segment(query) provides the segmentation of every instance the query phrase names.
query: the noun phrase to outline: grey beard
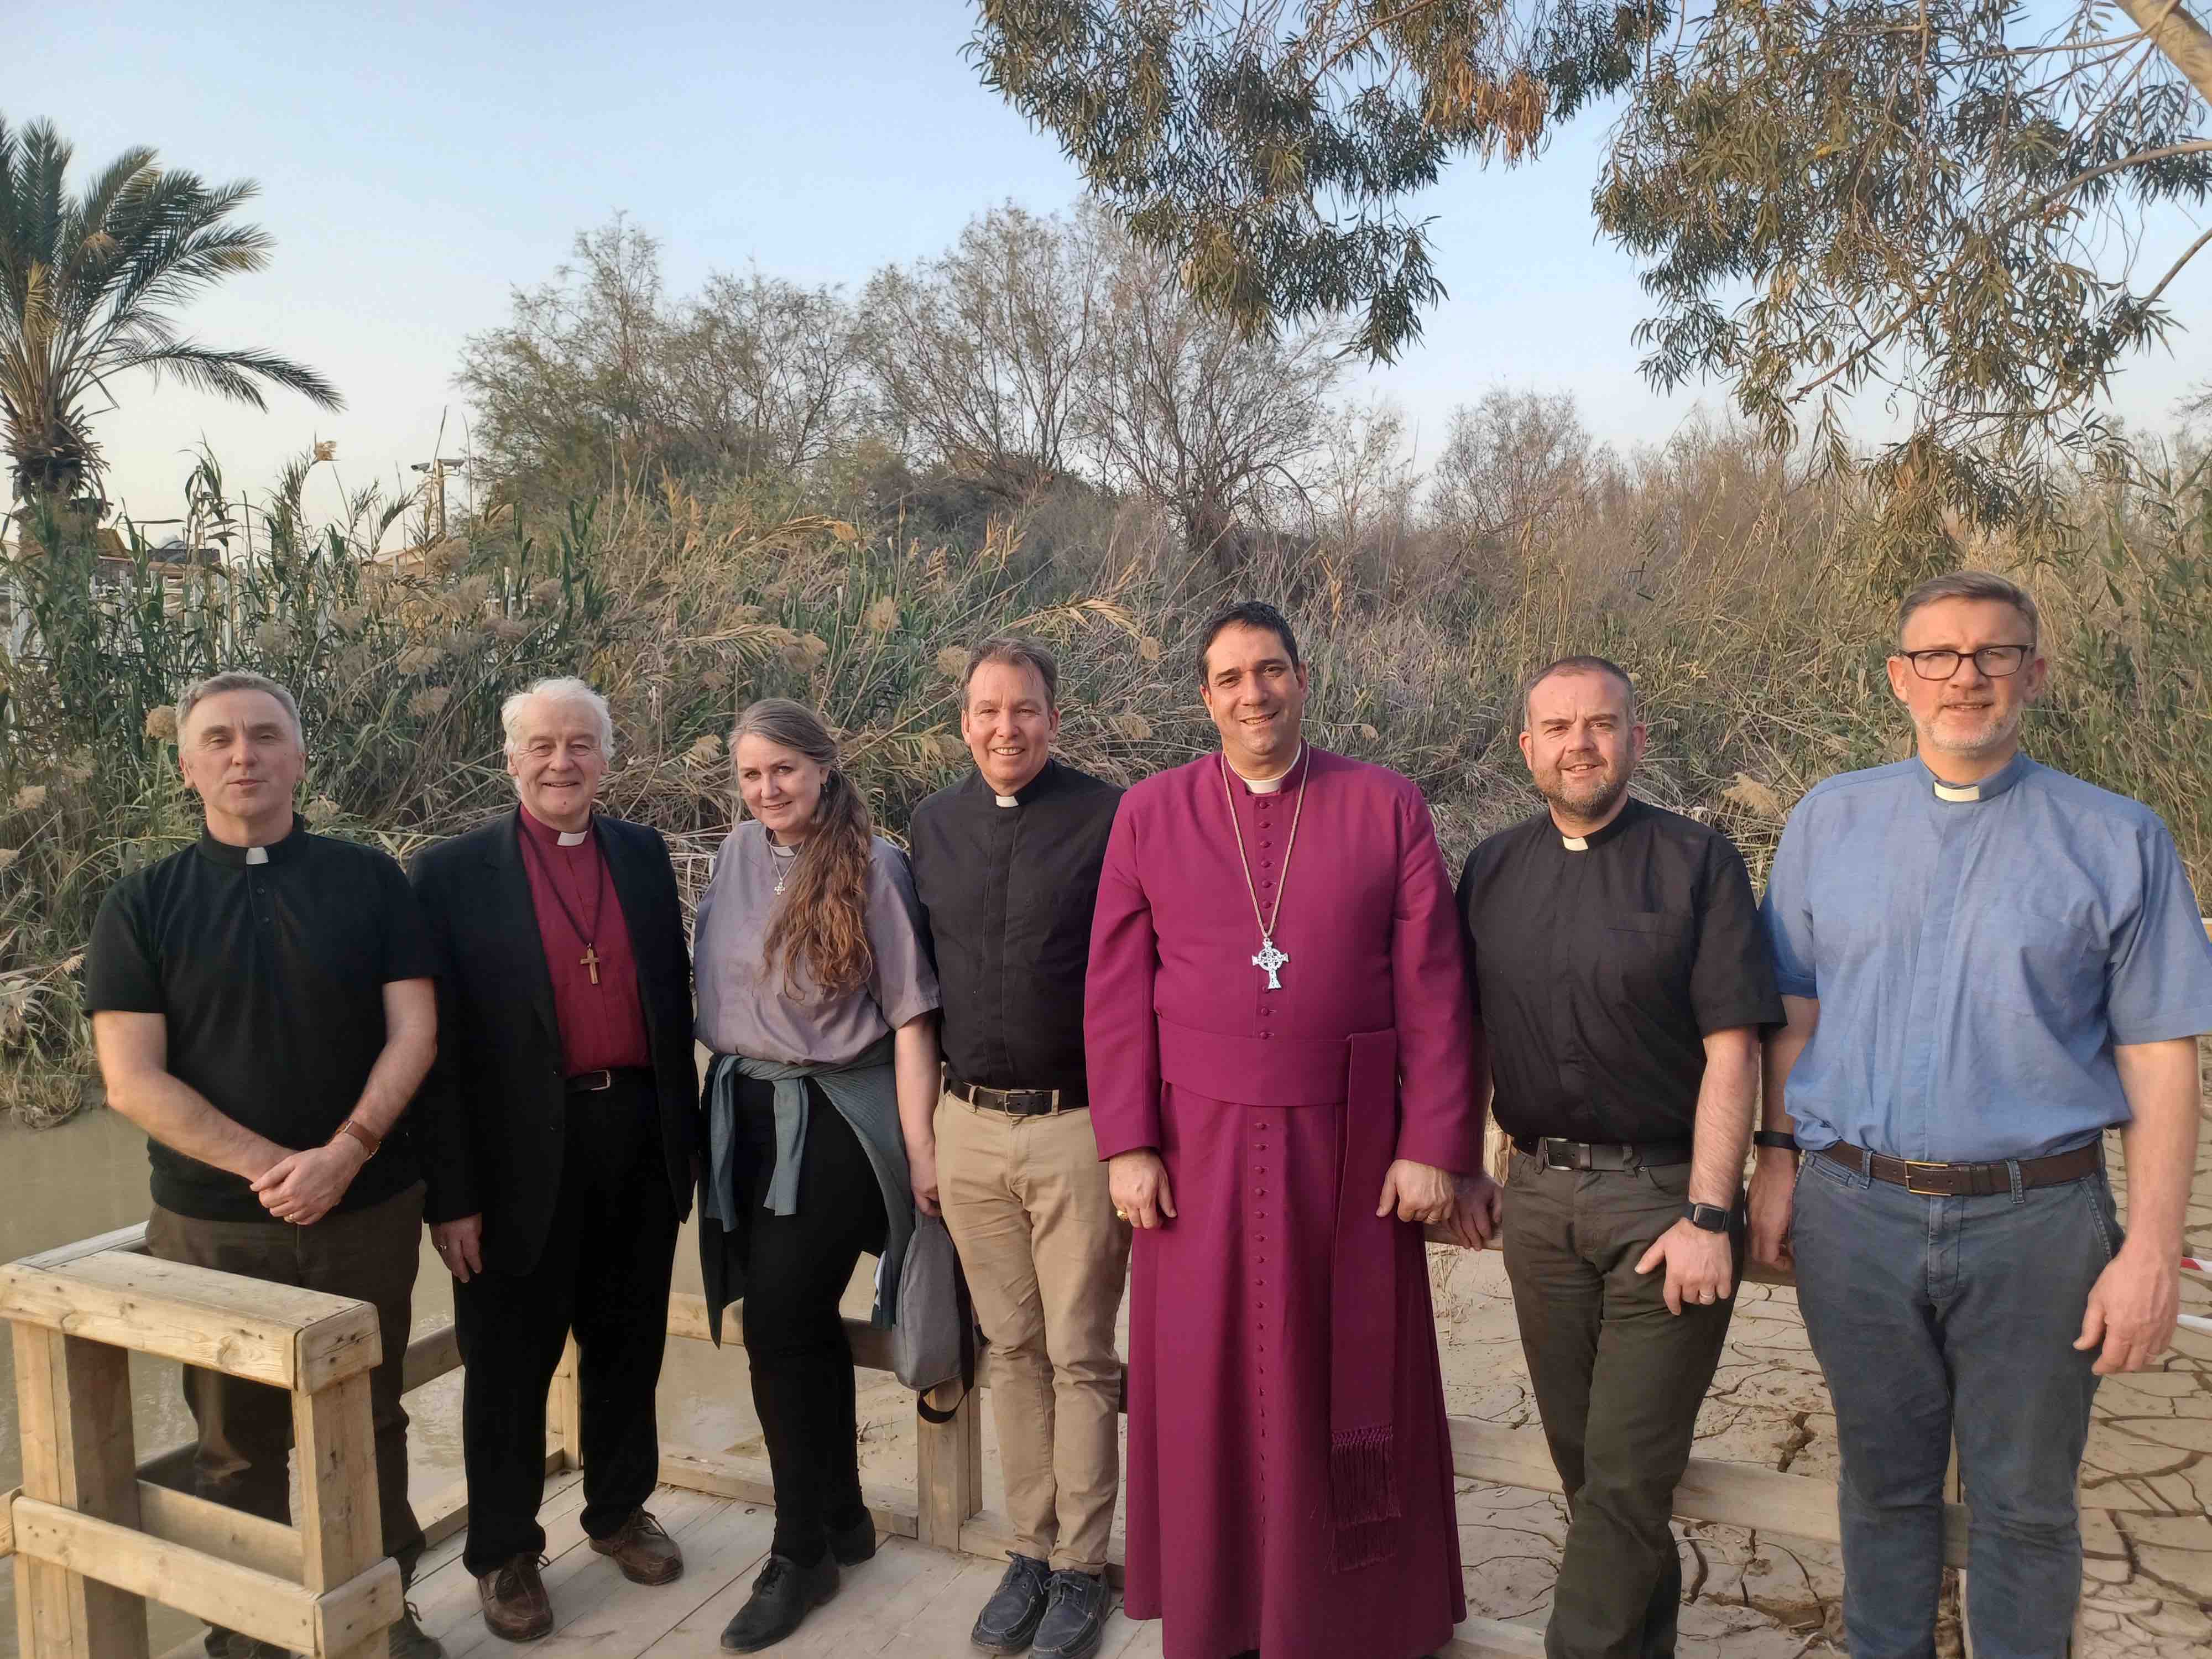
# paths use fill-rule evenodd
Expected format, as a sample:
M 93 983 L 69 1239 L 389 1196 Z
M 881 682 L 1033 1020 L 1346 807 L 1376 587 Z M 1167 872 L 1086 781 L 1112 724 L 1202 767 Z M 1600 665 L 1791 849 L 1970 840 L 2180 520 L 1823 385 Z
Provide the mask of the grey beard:
M 1601 793 L 1586 802 L 1578 801 L 1565 794 L 1553 790 L 1540 790 L 1549 804 L 1576 817 L 1589 819 L 1606 816 L 1627 792 L 1628 780 L 1623 777 L 1606 787 Z

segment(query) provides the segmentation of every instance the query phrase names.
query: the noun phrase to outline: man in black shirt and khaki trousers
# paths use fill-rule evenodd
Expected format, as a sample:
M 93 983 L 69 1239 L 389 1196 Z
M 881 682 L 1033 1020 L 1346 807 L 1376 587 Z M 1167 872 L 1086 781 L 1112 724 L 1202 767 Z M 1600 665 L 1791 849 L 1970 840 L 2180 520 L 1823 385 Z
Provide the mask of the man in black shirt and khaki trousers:
M 983 1652 L 1084 1659 L 1098 1647 L 1108 1611 L 1106 1548 L 1119 1487 L 1118 1411 L 1121 1371 L 1114 1336 L 1126 1276 L 1130 1232 L 1115 1214 L 1088 1111 L 1083 1033 L 1085 981 L 1099 873 L 1121 791 L 1050 757 L 1059 723 L 1054 662 L 1035 641 L 999 637 L 974 649 L 963 685 L 962 731 L 977 764 L 975 775 L 923 802 L 911 822 L 911 863 L 942 989 L 946 1089 L 935 1118 L 940 1199 L 990 1347 L 994 1404 L 1016 1549 L 1002 1584 L 981 1613 L 970 1639 Z
M 1783 1017 L 1744 862 L 1724 834 L 1626 795 L 1645 740 L 1628 676 L 1604 659 L 1577 656 L 1551 664 L 1528 684 L 1520 744 L 1547 810 L 1481 842 L 1469 857 L 1458 889 L 1492 1062 L 1496 1118 L 1516 1147 L 1504 1199 L 1504 1256 L 1534 1395 L 1571 1513 L 1546 1640 L 1551 1659 L 1664 1659 L 1674 1653 L 1681 1577 L 1669 1519 L 1701 1405 L 1726 1338 L 1742 1242 L 1739 1189 L 1756 1103 L 1760 1027 Z
M 297 707 L 288 691 L 260 675 L 231 672 L 199 682 L 177 704 L 179 768 L 204 803 L 205 827 L 198 843 L 127 875 L 109 892 L 96 921 L 85 974 L 96 1048 L 111 1105 L 149 1134 L 154 1206 L 146 1237 L 155 1256 L 366 1301 L 377 1309 L 383 1358 L 369 1376 L 383 1547 L 409 1575 L 425 1540 L 409 1504 L 403 1380 L 425 1194 L 406 1139 L 388 1139 L 434 1056 L 436 1023 L 431 941 L 405 876 L 379 851 L 309 834 L 292 805 L 306 764 Z M 188 1367 L 183 1385 L 200 1434 L 191 1481 L 197 1495 L 276 1521 L 289 1522 L 289 1398 L 271 1388 Z M 436 1659 L 443 1649 L 418 1628 L 411 1610 L 389 1631 L 389 1651 L 405 1659 Z M 279 1650 L 234 1632 L 215 1628 L 205 1643 L 213 1659 L 265 1659 Z

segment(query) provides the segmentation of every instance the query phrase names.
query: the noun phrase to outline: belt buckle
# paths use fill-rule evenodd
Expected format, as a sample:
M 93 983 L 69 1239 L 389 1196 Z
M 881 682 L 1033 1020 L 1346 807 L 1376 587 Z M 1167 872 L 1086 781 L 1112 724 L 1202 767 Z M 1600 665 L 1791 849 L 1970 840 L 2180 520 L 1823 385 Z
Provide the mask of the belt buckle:
M 1572 1150 L 1576 1144 L 1562 1138 L 1546 1137 L 1540 1139 L 1540 1151 L 1543 1167 L 1548 1170 L 1573 1171 L 1584 1167 L 1576 1160 Z M 1555 1154 L 1554 1148 L 1568 1149 L 1566 1161 L 1561 1161 Z
M 1922 1187 L 1915 1184 L 1915 1171 L 1927 1170 L 1948 1170 L 1951 1166 L 1945 1163 L 1904 1159 L 1906 1173 L 1905 1188 L 1909 1194 L 1930 1196 L 1954 1196 L 1952 1187 L 1948 1183 L 1940 1187 Z
M 607 1091 L 611 1085 L 611 1070 L 602 1068 L 595 1071 L 580 1074 L 578 1078 L 570 1079 L 571 1091 L 581 1092 L 597 1092 Z

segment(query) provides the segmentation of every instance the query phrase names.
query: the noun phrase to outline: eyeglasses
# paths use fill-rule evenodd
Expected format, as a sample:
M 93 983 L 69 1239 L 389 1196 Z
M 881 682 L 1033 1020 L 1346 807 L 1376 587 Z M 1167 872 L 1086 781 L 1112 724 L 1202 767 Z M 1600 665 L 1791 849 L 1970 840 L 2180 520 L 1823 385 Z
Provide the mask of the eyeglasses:
M 1946 682 L 1954 677 L 1962 660 L 1970 655 L 1980 674 L 1993 679 L 2012 676 L 2021 670 L 2033 647 L 2028 645 L 2007 644 L 1985 646 L 1968 653 L 1954 649 L 1933 649 L 1897 653 L 1905 658 L 1921 679 Z

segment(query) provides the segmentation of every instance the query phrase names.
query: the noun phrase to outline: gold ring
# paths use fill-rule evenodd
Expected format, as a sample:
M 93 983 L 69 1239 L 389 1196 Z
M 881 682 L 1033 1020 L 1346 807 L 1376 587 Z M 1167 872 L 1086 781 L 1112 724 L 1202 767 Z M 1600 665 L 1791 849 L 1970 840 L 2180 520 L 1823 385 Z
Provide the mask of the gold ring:
M 1128 1218 L 1127 1212 L 1123 1209 L 1117 1207 L 1115 1212 L 1116 1218 L 1126 1221 Z

